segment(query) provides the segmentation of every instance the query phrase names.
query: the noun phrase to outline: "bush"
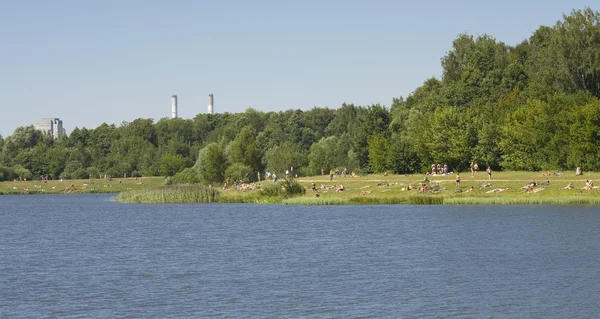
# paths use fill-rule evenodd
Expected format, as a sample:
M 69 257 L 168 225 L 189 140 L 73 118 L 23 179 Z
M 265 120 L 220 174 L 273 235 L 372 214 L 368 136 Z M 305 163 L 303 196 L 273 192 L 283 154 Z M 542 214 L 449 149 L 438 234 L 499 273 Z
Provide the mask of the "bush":
M 295 181 L 287 180 L 287 179 L 283 181 L 282 182 L 282 187 L 284 192 L 284 196 L 289 196 L 300 195 L 305 194 L 306 191 L 304 187 L 299 183 Z
M 18 177 L 15 173 L 14 169 L 7 167 L 0 167 L 0 181 L 10 181 L 18 178 Z
M 283 194 L 282 185 L 281 187 L 281 182 L 267 183 L 268 182 L 264 183 L 263 183 L 261 187 L 260 192 L 263 196 L 273 197 L 278 196 L 282 196 Z
M 32 176 L 32 173 L 27 169 L 21 166 L 18 165 L 14 167 L 14 172 L 16 176 L 21 178 L 24 179 L 31 180 Z
M 299 183 L 295 181 L 287 180 L 283 180 L 283 181 L 271 183 L 264 183 L 261 187 L 261 194 L 264 196 L 274 197 L 275 196 L 289 197 L 297 195 L 303 195 L 306 191 L 303 186 Z

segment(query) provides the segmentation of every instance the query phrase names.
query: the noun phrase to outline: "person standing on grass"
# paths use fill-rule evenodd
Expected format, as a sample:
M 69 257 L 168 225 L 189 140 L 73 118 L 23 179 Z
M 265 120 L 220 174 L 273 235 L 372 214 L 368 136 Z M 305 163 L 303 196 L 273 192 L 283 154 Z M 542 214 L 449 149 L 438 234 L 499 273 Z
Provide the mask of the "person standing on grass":
M 473 160 L 470 164 L 470 168 L 472 176 L 473 178 L 474 176 L 474 165 Z
M 486 171 L 488 175 L 488 179 L 491 180 L 492 171 L 491 166 L 488 166 L 487 170 Z
M 457 188 L 460 188 L 460 177 L 458 172 L 456 175 L 456 184 Z

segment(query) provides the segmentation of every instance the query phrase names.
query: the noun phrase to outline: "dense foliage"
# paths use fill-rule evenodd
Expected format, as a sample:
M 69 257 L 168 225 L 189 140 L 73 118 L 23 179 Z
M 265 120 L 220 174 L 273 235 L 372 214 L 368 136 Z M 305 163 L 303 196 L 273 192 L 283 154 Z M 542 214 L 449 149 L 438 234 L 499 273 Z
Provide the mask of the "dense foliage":
M 157 175 L 174 176 L 183 181 L 197 181 L 208 184 L 221 183 L 231 174 L 232 178 L 252 181 L 258 178 L 257 172 L 274 171 L 283 177 L 284 170 L 294 167 L 294 173 L 301 175 L 328 174 L 330 170 L 347 168 L 348 172 L 389 172 L 401 173 L 424 172 L 434 163 L 447 163 L 452 170 L 465 170 L 473 160 L 484 168 L 489 164 L 495 169 L 522 170 L 569 170 L 579 168 L 600 171 L 600 14 L 589 9 L 574 11 L 552 26 L 542 26 L 526 40 L 514 46 L 505 44 L 488 35 L 476 36 L 461 34 L 454 41 L 451 48 L 441 60 L 443 77 L 428 79 L 408 97 L 394 99 L 390 109 L 381 105 L 361 106 L 345 104 L 337 109 L 319 108 L 266 113 L 251 109 L 235 114 L 199 114 L 193 119 L 162 119 L 155 123 L 150 119 L 140 119 L 118 126 L 103 124 L 94 129 L 76 128 L 67 136 L 54 140 L 30 127 L 18 127 L 11 136 L 0 138 L 0 179 L 29 178 L 46 175 L 50 178 L 83 178 L 103 175 L 122 176 Z

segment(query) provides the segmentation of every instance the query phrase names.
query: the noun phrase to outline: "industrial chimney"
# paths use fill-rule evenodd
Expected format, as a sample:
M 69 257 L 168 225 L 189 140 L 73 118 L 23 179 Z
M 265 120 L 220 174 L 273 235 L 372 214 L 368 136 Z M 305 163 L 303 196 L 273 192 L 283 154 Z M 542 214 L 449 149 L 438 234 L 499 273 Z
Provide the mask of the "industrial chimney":
M 177 118 L 178 116 L 178 110 L 177 99 L 177 95 L 172 95 L 172 118 Z
M 209 94 L 208 97 L 208 112 L 209 114 L 213 114 L 214 112 L 214 98 L 213 94 Z

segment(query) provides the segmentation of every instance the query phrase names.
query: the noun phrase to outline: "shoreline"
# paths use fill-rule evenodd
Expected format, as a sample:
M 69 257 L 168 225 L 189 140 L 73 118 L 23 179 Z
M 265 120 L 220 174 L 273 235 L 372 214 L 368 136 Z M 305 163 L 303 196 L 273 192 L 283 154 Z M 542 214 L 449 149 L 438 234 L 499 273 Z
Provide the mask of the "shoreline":
M 40 181 L 0 182 L 0 196 L 27 195 L 65 194 L 64 190 L 69 184 L 72 189 L 66 194 L 116 194 L 115 200 L 124 203 L 242 203 L 296 205 L 424 205 L 576 205 L 600 205 L 600 189 L 583 190 L 586 180 L 600 179 L 600 173 L 588 173 L 584 176 L 580 176 L 534 172 L 495 172 L 495 178 L 490 180 L 481 175 L 473 177 L 463 171 L 459 189 L 455 183 L 455 174 L 427 176 L 428 191 L 420 194 L 416 189 L 423 181 L 425 175 L 390 175 L 374 174 L 356 177 L 346 176 L 337 176 L 331 182 L 327 176 L 300 177 L 295 180 L 305 189 L 305 194 L 291 197 L 271 196 L 261 193 L 258 189 L 274 182 L 270 180 L 252 184 L 252 188 L 227 189 L 215 188 L 198 185 L 185 185 L 163 186 L 164 177 L 152 177 L 105 180 L 81 180 L 49 181 L 39 186 Z M 532 181 L 538 181 L 534 192 L 523 192 L 523 187 Z M 203 189 L 211 189 L 211 195 L 204 198 L 196 193 Z M 564 189 L 569 182 L 573 185 L 574 189 Z M 336 191 L 342 184 L 345 191 Z M 185 195 L 180 191 L 191 189 Z M 312 191 L 313 182 L 317 189 Z M 405 190 L 410 185 L 413 189 Z

